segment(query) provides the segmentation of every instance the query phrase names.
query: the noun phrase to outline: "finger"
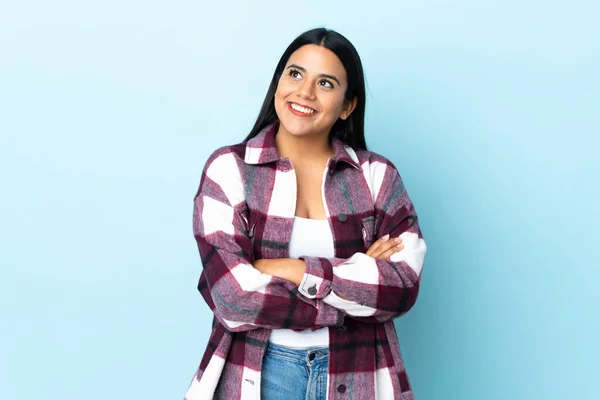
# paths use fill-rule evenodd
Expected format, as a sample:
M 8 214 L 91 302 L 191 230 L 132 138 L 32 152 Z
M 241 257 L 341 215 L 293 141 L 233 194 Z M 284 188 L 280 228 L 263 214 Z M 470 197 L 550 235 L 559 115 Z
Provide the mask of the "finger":
M 377 258 L 385 260 L 389 260 L 389 257 L 404 248 L 403 244 L 399 244 L 401 245 L 397 245 L 385 252 L 380 255 L 380 257 L 377 257 Z
M 403 243 L 402 242 L 401 238 L 397 237 L 389 240 L 386 242 L 380 245 L 377 249 L 373 251 L 373 257 L 377 258 L 381 257 L 381 255 L 391 249 L 392 249 L 399 244 Z
M 378 239 L 372 244 L 370 249 L 374 251 L 379 251 L 390 242 L 390 238 L 391 239 L 389 234 L 385 235 L 384 235 Z
M 379 251 L 375 252 L 376 254 L 376 258 L 385 258 L 384 254 L 390 254 L 390 255 L 397 251 L 400 247 L 397 246 L 404 246 L 400 237 L 396 238 L 390 239 L 390 240 L 380 247 Z
M 377 240 L 373 243 L 365 254 L 373 257 L 374 252 L 376 252 L 381 245 L 385 243 L 389 240 L 389 234 L 387 234 Z

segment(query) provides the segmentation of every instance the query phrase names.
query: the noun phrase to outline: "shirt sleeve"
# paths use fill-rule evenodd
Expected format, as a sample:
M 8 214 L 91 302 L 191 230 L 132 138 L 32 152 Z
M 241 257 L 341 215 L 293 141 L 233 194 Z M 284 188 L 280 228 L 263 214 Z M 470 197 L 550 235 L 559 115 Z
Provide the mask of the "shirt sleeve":
M 346 315 L 367 321 L 380 322 L 395 318 L 407 312 L 415 304 L 419 288 L 420 279 L 426 251 L 426 245 L 421 232 L 414 206 L 406 191 L 399 173 L 392 163 L 388 162 L 377 162 L 372 168 L 370 185 L 374 188 L 375 226 L 377 239 L 389 233 L 391 238 L 402 237 L 404 248 L 391 256 L 389 260 L 380 260 L 359 252 L 348 258 L 329 258 L 305 256 L 299 257 L 306 262 L 306 271 L 299 286 L 299 292 L 308 299 L 322 299 L 325 303 L 333 305 Z
M 203 171 L 199 188 L 194 200 L 193 229 L 203 267 L 198 287 L 203 297 L 219 321 L 230 331 L 245 331 L 260 328 L 275 329 L 279 328 L 300 329 L 328 326 L 339 326 L 343 324 L 344 314 L 339 310 L 321 301 L 315 299 L 308 302 L 299 295 L 296 285 L 286 280 L 261 273 L 253 267 L 252 242 L 247 231 L 244 213 L 246 206 L 243 184 L 237 164 L 236 156 L 224 148 L 217 151 L 209 158 Z

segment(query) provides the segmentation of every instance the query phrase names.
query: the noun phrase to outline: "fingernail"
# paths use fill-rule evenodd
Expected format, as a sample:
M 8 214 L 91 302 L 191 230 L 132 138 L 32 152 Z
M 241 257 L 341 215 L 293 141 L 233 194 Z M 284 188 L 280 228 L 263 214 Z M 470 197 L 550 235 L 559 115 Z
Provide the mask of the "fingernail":
M 386 240 L 388 240 L 390 235 L 388 234 L 387 234 L 382 237 Z
M 399 243 L 403 240 L 399 237 L 397 237 L 396 239 L 395 237 L 395 242 L 398 243 Z

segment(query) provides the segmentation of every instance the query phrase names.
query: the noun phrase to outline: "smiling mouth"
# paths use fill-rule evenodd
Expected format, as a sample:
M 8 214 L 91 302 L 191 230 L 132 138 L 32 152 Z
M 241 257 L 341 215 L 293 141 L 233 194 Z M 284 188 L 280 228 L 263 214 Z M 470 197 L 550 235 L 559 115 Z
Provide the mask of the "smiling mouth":
M 303 106 L 300 105 L 292 102 L 290 102 L 289 104 L 288 102 L 288 107 L 293 111 L 294 111 L 299 114 L 303 115 L 308 116 L 315 114 L 317 111 L 311 108 Z

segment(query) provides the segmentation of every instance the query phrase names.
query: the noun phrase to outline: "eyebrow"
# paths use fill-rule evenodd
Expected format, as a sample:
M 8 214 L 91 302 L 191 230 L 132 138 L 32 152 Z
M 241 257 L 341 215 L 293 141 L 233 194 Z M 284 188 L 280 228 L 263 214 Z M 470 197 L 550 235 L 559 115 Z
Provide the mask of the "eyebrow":
M 326 74 L 320 74 L 319 77 L 328 78 L 337 82 L 337 84 L 341 86 L 341 84 L 340 82 L 335 76 Z M 294 68 L 304 72 L 306 72 L 306 69 L 296 64 L 290 64 L 286 69 Z

